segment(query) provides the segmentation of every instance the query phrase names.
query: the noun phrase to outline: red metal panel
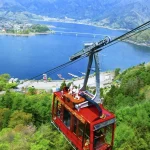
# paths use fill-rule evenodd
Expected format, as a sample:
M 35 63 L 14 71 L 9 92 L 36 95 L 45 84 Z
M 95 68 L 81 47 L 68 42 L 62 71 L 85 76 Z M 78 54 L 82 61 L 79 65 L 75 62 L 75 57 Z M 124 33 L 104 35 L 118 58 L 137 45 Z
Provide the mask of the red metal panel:
M 90 150 L 93 150 L 94 144 L 94 132 L 93 131 L 94 125 L 91 124 L 90 127 Z

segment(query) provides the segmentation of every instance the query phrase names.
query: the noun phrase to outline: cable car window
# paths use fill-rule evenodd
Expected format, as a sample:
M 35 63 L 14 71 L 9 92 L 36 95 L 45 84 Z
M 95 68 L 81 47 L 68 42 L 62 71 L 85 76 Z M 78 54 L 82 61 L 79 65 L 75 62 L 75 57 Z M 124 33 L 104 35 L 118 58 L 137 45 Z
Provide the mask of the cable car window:
M 56 98 L 54 101 L 54 105 L 53 103 L 54 107 L 54 116 L 58 115 L 57 114 L 57 106 L 58 100 Z
M 94 150 L 98 149 L 99 148 L 104 144 L 106 143 L 106 144 L 110 145 L 111 144 L 112 136 L 112 125 L 108 125 L 110 126 L 106 126 L 102 128 L 98 129 L 94 131 Z
M 83 138 L 84 142 L 83 140 L 84 148 L 88 150 L 90 145 L 90 126 L 87 122 L 87 124 L 85 124 L 84 138 L 84 140 Z
M 78 128 L 77 135 L 80 140 L 82 140 L 83 137 L 84 125 L 82 122 L 78 120 Z
M 71 116 L 70 112 L 66 109 L 64 109 L 64 113 L 63 120 L 65 125 L 70 129 L 70 124 Z
M 102 128 L 100 129 L 99 129 L 95 131 L 94 132 L 94 150 L 96 150 L 96 149 L 101 147 L 105 142 L 105 140 L 104 129 Z
M 75 133 L 76 135 L 77 129 L 77 119 L 74 115 L 73 118 L 73 131 L 72 129 L 73 133 Z
M 60 119 L 61 109 L 61 104 L 58 100 L 57 102 L 57 115 Z
M 90 139 L 90 125 L 88 123 L 86 126 L 85 135 L 85 139 Z

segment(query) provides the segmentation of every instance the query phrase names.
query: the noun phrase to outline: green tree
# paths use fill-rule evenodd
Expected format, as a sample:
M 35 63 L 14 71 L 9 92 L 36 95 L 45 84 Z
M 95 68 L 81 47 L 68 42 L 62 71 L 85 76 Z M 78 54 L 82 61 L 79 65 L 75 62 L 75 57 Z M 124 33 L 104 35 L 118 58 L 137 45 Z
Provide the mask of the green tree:
M 36 24 L 37 25 L 32 25 L 32 27 L 31 27 L 34 32 L 42 32 L 40 33 L 49 31 L 51 30 L 45 25 L 42 25 Z
M 32 118 L 33 120 L 32 115 L 33 114 L 22 112 L 24 111 L 20 111 L 16 110 L 17 111 L 14 111 L 10 117 L 10 120 L 8 126 L 13 128 L 17 125 L 20 124 L 27 125 L 31 123 L 32 123 Z
M 9 143 L 0 143 L 0 149 L 3 150 L 9 150 L 9 147 L 10 149 Z
M 36 89 L 34 87 L 30 87 L 28 88 L 28 92 L 31 96 L 32 95 L 36 94 Z
M 8 108 L 0 108 L 0 129 L 7 127 L 8 123 L 11 113 L 10 109 Z
M 53 80 L 49 77 L 48 80 L 49 82 Z
M 10 75 L 8 74 L 4 74 L 0 75 L 0 81 L 2 81 L 6 82 L 10 79 Z
M 8 90 L 14 88 L 15 88 L 17 87 L 17 83 L 8 83 L 5 85 L 5 89 Z
M 132 142 L 134 141 L 135 135 L 134 130 L 132 128 L 125 124 L 121 124 L 117 127 L 116 132 L 115 146 L 114 147 L 116 148 L 120 148 L 125 149 L 126 145 L 125 147 L 125 142 L 131 149 Z
M 66 83 L 64 79 L 62 83 L 61 82 L 60 90 L 62 90 L 65 86 L 66 88 Z
M 121 69 L 120 68 L 116 68 L 115 71 L 115 77 L 119 75 Z
M 0 81 L 0 91 L 3 91 L 6 84 L 4 81 Z
M 6 94 L 1 97 L 0 98 L 0 107 L 3 108 L 10 108 L 11 110 L 13 101 L 13 95 L 10 91 L 6 91 Z

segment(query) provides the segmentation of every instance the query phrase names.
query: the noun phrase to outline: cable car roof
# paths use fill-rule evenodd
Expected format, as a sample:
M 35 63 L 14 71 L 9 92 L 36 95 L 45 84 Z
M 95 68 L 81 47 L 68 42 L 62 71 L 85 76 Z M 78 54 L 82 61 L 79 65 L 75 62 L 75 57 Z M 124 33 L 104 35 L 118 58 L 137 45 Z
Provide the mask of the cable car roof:
M 90 123 L 96 122 L 98 123 L 106 121 L 110 119 L 115 118 L 114 114 L 109 112 L 109 111 L 105 109 L 101 104 L 100 106 L 102 110 L 103 116 L 100 120 L 100 118 L 99 113 L 97 108 L 93 105 L 83 108 L 82 107 L 79 111 L 75 108 L 71 108 L 66 104 L 65 103 L 63 99 L 62 100 L 61 92 L 59 91 L 57 92 L 55 92 L 55 94 L 57 98 L 57 101 L 58 99 L 61 103 L 61 104 L 65 106 L 66 108 L 67 109 L 80 120 L 84 123 L 86 121 Z
M 79 110 L 81 111 L 77 112 L 82 116 L 83 116 L 83 117 L 87 122 L 91 123 L 97 121 L 97 120 L 100 121 L 99 119 L 100 119 L 99 113 L 95 106 L 91 105 L 93 106 L 86 107 Z M 107 120 L 115 117 L 114 114 L 110 113 L 108 110 L 104 109 L 102 105 L 101 106 L 100 104 L 101 110 L 102 108 L 103 118 L 101 118 L 101 122 L 103 122 Z

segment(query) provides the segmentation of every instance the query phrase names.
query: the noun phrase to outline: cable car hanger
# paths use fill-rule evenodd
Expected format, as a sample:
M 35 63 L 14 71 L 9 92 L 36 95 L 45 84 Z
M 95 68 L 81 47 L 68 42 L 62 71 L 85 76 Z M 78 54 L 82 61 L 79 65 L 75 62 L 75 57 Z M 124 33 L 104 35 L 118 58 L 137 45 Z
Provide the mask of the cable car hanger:
M 102 111 L 99 106 L 98 104 L 102 104 L 102 101 L 100 97 L 100 79 L 99 74 L 100 76 L 100 70 L 99 57 L 97 52 L 96 51 L 103 46 L 110 42 L 110 37 L 106 36 L 104 39 L 98 42 L 93 44 L 90 46 L 88 46 L 79 52 L 75 54 L 71 57 L 70 58 L 71 61 L 75 60 L 85 55 L 87 58 L 87 56 L 89 57 L 87 69 L 86 74 L 84 80 L 83 87 L 79 90 L 82 97 L 84 97 L 87 95 L 91 98 L 88 98 L 86 97 L 87 101 L 83 102 L 84 103 L 76 104 L 75 106 L 78 110 L 84 107 L 86 107 L 92 104 L 95 105 L 99 112 L 99 116 L 102 116 Z M 90 73 L 92 66 L 93 60 L 93 58 L 95 63 L 96 81 L 96 94 L 94 95 L 85 90 L 87 89 L 86 88 Z
M 112 43 L 117 40 L 121 39 L 131 34 L 136 31 L 137 31 L 146 26 L 149 25 L 150 22 L 148 22 L 136 28 L 131 31 L 130 31 L 123 35 L 111 41 L 110 37 L 108 36 L 107 36 L 102 40 L 98 42 L 92 44 L 92 45 L 90 44 L 80 51 L 76 53 L 70 57 L 70 61 L 73 61 L 78 59 L 82 57 L 89 57 L 87 69 L 86 74 L 84 80 L 83 87 L 78 91 L 80 91 L 79 94 L 87 99 L 87 101 L 75 105 L 75 108 L 79 110 L 82 108 L 86 107 L 92 104 L 95 105 L 99 112 L 99 116 L 102 116 L 102 111 L 98 104 L 102 104 L 102 100 L 100 96 L 100 68 L 98 52 L 102 50 L 101 48 Z M 96 75 L 95 74 L 96 82 L 96 91 L 95 95 L 92 94 L 87 91 L 86 92 L 86 88 L 90 73 L 92 65 L 93 59 L 94 58 L 95 65 L 95 69 Z M 87 98 L 86 96 L 87 95 L 91 98 Z

